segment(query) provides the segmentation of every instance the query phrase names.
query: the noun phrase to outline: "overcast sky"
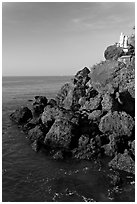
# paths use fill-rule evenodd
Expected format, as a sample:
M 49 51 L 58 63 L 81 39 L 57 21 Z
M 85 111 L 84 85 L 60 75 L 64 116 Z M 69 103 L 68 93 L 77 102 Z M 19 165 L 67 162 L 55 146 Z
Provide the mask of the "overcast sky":
M 121 32 L 128 34 L 132 32 L 132 28 L 135 24 L 135 3 L 102 3 L 95 3 L 91 2 L 87 3 L 61 2 L 33 2 L 29 3 L 21 2 L 22 3 L 12 2 L 8 3 L 4 2 L 2 12 L 2 39 L 3 47 L 2 51 L 3 57 L 3 75 L 11 76 L 29 76 L 64 75 L 74 75 L 76 71 L 86 66 L 89 67 L 103 59 L 103 53 L 106 47 L 118 41 Z

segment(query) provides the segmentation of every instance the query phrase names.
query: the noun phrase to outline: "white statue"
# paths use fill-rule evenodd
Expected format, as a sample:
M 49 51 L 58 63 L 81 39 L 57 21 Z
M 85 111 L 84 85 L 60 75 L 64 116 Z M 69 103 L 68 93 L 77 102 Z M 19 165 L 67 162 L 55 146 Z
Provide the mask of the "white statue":
M 124 41 L 124 35 L 125 34 L 121 33 L 119 42 L 119 46 L 122 47 L 123 47 Z
M 128 36 L 126 35 L 124 39 L 124 48 L 128 48 Z

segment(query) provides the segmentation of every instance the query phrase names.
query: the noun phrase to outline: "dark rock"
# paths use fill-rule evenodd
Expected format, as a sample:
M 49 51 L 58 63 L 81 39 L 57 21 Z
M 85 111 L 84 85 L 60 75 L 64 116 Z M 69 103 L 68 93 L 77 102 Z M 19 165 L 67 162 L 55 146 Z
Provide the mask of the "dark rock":
M 126 113 L 124 112 L 119 112 L 115 111 L 113 112 L 114 113 L 110 112 L 101 118 L 101 120 L 99 126 L 99 130 L 104 133 L 108 133 L 107 132 L 111 133 L 115 133 L 115 134 L 120 136 L 121 135 L 125 135 L 129 137 L 132 135 L 132 131 L 134 127 L 134 121 L 132 117 Z
M 35 140 L 34 141 L 31 145 L 32 149 L 36 152 L 38 152 L 40 148 L 40 146 L 39 141 Z
M 134 140 L 131 142 L 130 140 L 128 144 L 131 152 L 135 157 L 135 140 Z
M 125 91 L 118 94 L 118 101 L 119 99 L 121 106 L 120 104 L 120 109 L 124 111 L 134 117 L 135 113 L 135 99 L 133 98 L 132 97 L 128 91 Z
M 89 80 L 90 79 L 88 75 L 90 72 L 88 68 L 86 67 L 82 69 L 83 70 L 78 71 L 74 78 L 74 84 L 79 85 L 79 84 L 85 86 L 86 84 Z
M 88 87 L 87 88 L 86 84 L 89 80 L 90 79 L 88 75 L 90 71 L 89 72 L 88 68 L 84 68 L 77 73 L 74 78 L 73 83 L 67 83 L 63 86 L 59 92 L 56 97 L 57 105 L 63 107 L 68 110 L 70 110 L 69 109 L 74 111 L 75 108 L 75 111 L 79 109 L 78 103 L 79 105 L 79 100 L 80 98 L 85 96 L 86 94 L 86 90 Z
M 23 130 L 26 132 L 33 128 L 37 125 L 41 124 L 42 122 L 41 121 L 41 117 L 34 117 L 36 118 L 32 118 L 32 119 L 28 121 L 28 123 L 23 126 Z
M 33 102 L 33 114 L 34 116 L 38 116 L 44 111 L 44 107 L 47 105 L 47 101 L 48 101 L 46 97 L 42 96 L 35 96 L 35 98 Z
M 79 145 L 78 143 L 79 147 L 80 148 L 81 148 L 87 145 L 89 141 L 89 137 L 86 135 L 82 135 L 79 139 Z
M 124 154 L 120 154 L 120 153 L 113 158 L 115 159 L 113 159 L 109 162 L 109 166 L 113 168 L 113 169 L 117 169 L 121 170 L 131 173 L 133 173 L 134 175 L 135 171 L 135 163 L 131 157 L 130 156 L 129 152 L 127 151 L 125 151 Z
M 108 174 L 108 178 L 112 181 L 109 182 L 113 185 L 111 186 L 120 186 L 122 183 L 123 182 L 119 172 L 115 171 L 113 171 L 113 172 Z
M 66 149 L 70 149 L 69 148 L 71 144 L 72 138 L 73 138 L 76 133 L 77 135 L 78 124 L 79 116 L 75 115 L 70 111 L 64 111 L 66 110 L 62 111 L 58 118 L 57 117 L 54 123 L 47 134 L 46 135 L 44 142 L 46 144 L 52 147 L 58 147 Z
M 62 160 L 63 159 L 63 155 L 62 151 L 59 151 L 57 152 L 53 155 L 53 158 L 56 160 Z
M 50 128 L 53 124 L 55 120 L 58 116 L 60 113 L 59 109 L 57 108 L 59 107 L 52 107 L 52 109 L 50 105 L 47 105 L 44 109 L 44 111 L 41 116 L 42 123 L 44 124 L 46 128 L 50 129 Z
M 44 135 L 42 125 L 37 125 L 36 127 L 28 131 L 28 137 L 32 143 L 33 142 L 36 141 L 34 140 L 41 141 L 41 143 L 44 139 L 45 137 L 45 133 Z
M 10 115 L 10 118 L 18 124 L 21 125 L 27 123 L 28 120 L 32 118 L 32 114 L 31 110 L 27 107 L 21 107 L 18 109 Z
M 108 156 L 113 156 L 117 153 L 123 153 L 126 148 L 128 148 L 128 138 L 125 138 L 125 136 L 117 136 L 116 134 L 113 134 L 109 135 L 109 143 L 103 146 L 103 147 L 105 151 L 104 153 Z
M 48 101 L 46 97 L 44 96 L 35 96 L 33 103 L 33 105 L 40 104 L 42 104 L 46 106 L 47 105 L 47 101 Z
M 116 60 L 120 57 L 124 55 L 123 49 L 121 47 L 117 47 L 117 45 L 112 45 L 108 47 L 107 48 L 104 53 L 104 56 L 106 60 L 110 60 L 115 59 Z
M 57 103 L 55 99 L 50 99 L 47 104 L 48 105 L 52 106 L 51 107 L 51 108 L 57 106 Z

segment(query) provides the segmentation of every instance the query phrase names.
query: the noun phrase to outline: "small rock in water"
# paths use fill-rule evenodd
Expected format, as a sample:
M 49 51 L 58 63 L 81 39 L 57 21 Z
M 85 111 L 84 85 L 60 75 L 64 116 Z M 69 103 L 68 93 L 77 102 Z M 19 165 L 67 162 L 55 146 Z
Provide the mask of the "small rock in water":
M 39 143 L 36 139 L 31 145 L 32 149 L 36 152 L 38 152 L 40 148 Z
M 55 160 L 62 160 L 63 159 L 63 155 L 62 151 L 59 151 L 55 153 L 53 157 Z

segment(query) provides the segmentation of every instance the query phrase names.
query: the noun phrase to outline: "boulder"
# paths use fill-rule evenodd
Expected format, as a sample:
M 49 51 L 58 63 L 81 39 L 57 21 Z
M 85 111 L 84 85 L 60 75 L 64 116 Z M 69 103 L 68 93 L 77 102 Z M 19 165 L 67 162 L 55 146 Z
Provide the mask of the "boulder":
M 38 116 L 44 111 L 44 107 L 47 105 L 47 101 L 48 101 L 46 97 L 44 96 L 35 96 L 33 103 L 33 114 L 34 116 Z
M 126 113 L 125 112 L 121 112 L 113 111 L 115 112 L 110 112 L 106 114 L 106 115 L 101 118 L 99 126 L 99 130 L 104 133 L 110 132 L 108 133 L 114 133 L 118 136 L 123 135 L 127 135 L 125 136 L 130 137 L 132 135 L 132 131 L 134 127 L 134 121 L 132 117 Z
M 33 142 L 35 141 L 35 140 L 43 142 L 43 141 L 45 137 L 44 131 L 42 125 L 37 125 L 36 127 L 28 131 L 28 137 L 32 143 Z
M 79 104 L 79 100 L 80 98 L 85 96 L 86 94 L 86 89 L 89 87 L 85 85 L 89 80 L 90 79 L 88 75 L 90 71 L 89 70 L 89 69 L 85 67 L 85 68 L 79 71 L 75 76 L 72 82 L 73 83 L 66 83 L 61 89 L 58 93 L 56 97 L 57 105 L 69 110 L 74 110 L 72 109 L 78 110 L 80 106 L 78 106 Z
M 57 151 L 53 156 L 54 159 L 57 160 L 62 160 L 63 159 L 63 155 L 62 151 Z
M 89 80 L 91 78 L 87 75 L 91 72 L 90 71 L 87 67 L 83 68 L 82 70 L 78 71 L 74 78 L 73 83 L 77 85 L 80 85 L 78 84 L 85 86 Z
M 57 94 L 55 100 L 57 101 L 57 105 L 62 107 L 64 105 L 64 101 L 68 94 L 69 93 L 70 94 L 74 87 L 75 86 L 71 83 L 67 83 L 63 85 L 60 90 Z
M 60 112 L 57 106 L 53 107 L 52 107 L 49 105 L 47 105 L 44 109 L 44 111 L 41 116 L 41 120 L 43 124 L 44 124 L 46 128 L 50 129 L 50 128 L 59 114 Z
M 48 105 L 52 106 L 51 107 L 51 108 L 57 106 L 57 103 L 55 99 L 50 99 L 47 104 Z
M 79 143 L 78 144 L 79 148 L 81 148 L 87 145 L 89 141 L 89 137 L 86 135 L 82 135 L 79 139 Z
M 95 110 L 88 115 L 88 119 L 91 121 L 98 121 L 96 122 L 100 121 L 102 114 L 103 114 L 101 110 Z
M 31 145 L 32 149 L 36 152 L 38 152 L 40 148 L 40 145 L 38 140 L 34 140 L 34 141 Z
M 128 151 L 125 151 L 124 154 L 122 154 L 120 153 L 115 156 L 109 163 L 109 167 L 113 167 L 111 168 L 116 169 L 128 172 L 129 173 L 133 173 L 134 175 L 135 171 L 135 162 L 131 157 Z
M 67 149 L 69 149 L 73 138 L 75 139 L 75 134 L 77 134 L 78 126 L 79 115 L 78 117 L 75 113 L 75 115 L 70 111 L 65 111 L 64 109 L 64 112 L 62 111 L 58 118 L 57 117 L 54 123 L 47 134 L 46 135 L 44 142 L 46 144 L 53 148 L 57 147 Z M 74 143 L 76 142 L 74 141 L 73 141 Z
M 79 109 L 82 110 L 83 110 L 83 109 L 91 112 L 92 111 L 98 109 L 101 104 L 101 101 L 102 99 L 100 94 L 99 94 L 93 98 L 90 98 L 90 100 L 85 102 L 85 104 Z
M 117 47 L 117 45 L 112 45 L 108 47 L 107 48 L 104 53 L 104 56 L 106 60 L 110 60 L 115 59 L 116 60 L 120 57 L 124 55 L 123 49 L 121 47 Z
M 23 130 L 26 132 L 38 125 L 42 123 L 41 121 L 41 117 L 35 117 L 31 119 L 27 122 L 28 123 L 23 126 Z
M 105 111 L 109 112 L 108 111 L 112 110 L 113 104 L 114 103 L 113 99 L 110 95 L 110 94 L 107 93 L 103 95 L 103 100 L 101 101 L 102 109 L 105 113 Z
M 21 107 L 14 112 L 10 115 L 10 118 L 18 124 L 21 125 L 27 123 L 27 121 L 31 119 L 32 118 L 32 114 L 31 110 L 27 107 L 22 107 L 24 106 Z

